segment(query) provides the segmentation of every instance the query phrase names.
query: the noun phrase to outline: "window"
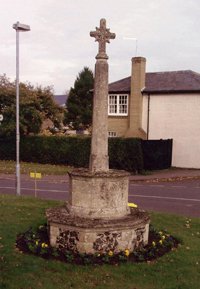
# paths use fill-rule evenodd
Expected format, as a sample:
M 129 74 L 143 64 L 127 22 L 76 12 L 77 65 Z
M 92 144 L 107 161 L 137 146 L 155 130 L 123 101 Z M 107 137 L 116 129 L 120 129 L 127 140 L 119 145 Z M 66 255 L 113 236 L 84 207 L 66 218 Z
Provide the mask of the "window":
M 119 94 L 113 95 L 115 94 L 110 94 L 108 100 L 108 115 L 116 115 L 127 116 L 128 114 L 128 95 L 126 94 Z
M 109 131 L 108 133 L 108 137 L 117 137 L 117 133 L 114 131 Z

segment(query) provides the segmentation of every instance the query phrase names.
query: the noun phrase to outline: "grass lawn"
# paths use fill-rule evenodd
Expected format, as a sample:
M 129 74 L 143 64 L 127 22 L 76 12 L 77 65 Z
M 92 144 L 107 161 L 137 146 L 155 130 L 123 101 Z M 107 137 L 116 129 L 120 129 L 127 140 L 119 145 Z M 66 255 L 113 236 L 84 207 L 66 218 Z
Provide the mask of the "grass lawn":
M 186 218 L 178 216 L 156 213 L 151 213 L 151 219 L 153 224 L 156 229 L 161 230 L 165 229 L 174 236 L 182 239 L 182 245 L 176 250 L 170 252 L 156 261 L 149 263 L 122 264 L 118 266 L 107 265 L 99 266 L 80 266 L 62 263 L 58 261 L 44 259 L 30 255 L 25 255 L 16 250 L 15 246 L 16 234 L 23 232 L 31 226 L 39 226 L 45 222 L 44 212 L 46 208 L 60 204 L 59 202 L 36 199 L 28 197 L 20 197 L 5 195 L 0 195 L 0 263 L 1 272 L 0 289 L 34 289 L 38 288 L 47 289 L 67 289 L 71 288 L 84 289 L 96 288 L 101 289 L 174 289 L 199 289 L 200 279 L 200 219 L 191 219 L 188 224 Z
M 28 176 L 30 172 L 39 172 L 43 174 L 41 175 L 62 175 L 67 174 L 67 172 L 71 169 L 69 166 L 59 165 L 42 164 L 36 163 L 32 163 L 20 162 L 20 168 L 21 174 L 28 174 Z M 0 173 L 7 174 L 14 174 L 16 170 L 16 163 L 13 161 L 6 161 L 0 160 Z

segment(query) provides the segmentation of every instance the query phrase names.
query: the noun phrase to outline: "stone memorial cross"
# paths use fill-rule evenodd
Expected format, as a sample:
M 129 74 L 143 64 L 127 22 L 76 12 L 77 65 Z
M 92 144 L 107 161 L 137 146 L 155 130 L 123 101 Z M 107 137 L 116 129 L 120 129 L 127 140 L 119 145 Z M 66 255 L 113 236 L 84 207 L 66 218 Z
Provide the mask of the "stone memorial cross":
M 94 37 L 99 43 L 99 50 L 96 58 L 93 109 L 92 140 L 91 144 L 90 165 L 89 170 L 84 168 L 75 169 L 69 173 L 69 196 L 65 206 L 50 208 L 46 212 L 49 228 L 50 246 L 62 248 L 68 251 L 91 254 L 102 253 L 107 255 L 110 250 L 115 254 L 128 249 L 131 252 L 137 248 L 148 243 L 149 222 L 150 220 L 148 214 L 143 211 L 128 207 L 129 173 L 125 171 L 113 170 L 109 170 L 108 153 L 108 127 L 107 123 L 108 115 L 108 67 L 106 49 L 106 43 L 115 38 L 115 34 L 110 32 L 106 27 L 106 19 L 100 19 L 100 28 L 96 28 L 96 32 L 91 32 L 90 36 Z
M 101 19 L 100 22 L 100 28 L 96 27 L 96 31 L 94 31 L 90 32 L 90 36 L 93 37 L 95 37 L 96 41 L 100 42 L 99 43 L 99 52 L 96 58 L 104 58 L 108 59 L 108 57 L 106 54 L 106 43 L 110 43 L 110 39 L 115 39 L 115 33 L 111 33 L 110 30 L 111 29 L 106 28 L 106 21 L 105 19 Z
M 110 39 L 115 39 L 115 34 L 110 32 L 110 29 L 106 28 L 106 20 L 101 18 L 100 23 L 100 28 L 96 27 L 96 31 L 90 32 L 90 36 L 95 38 L 95 40 L 99 42 L 99 49 L 98 53 L 96 57 L 97 60 L 95 66 L 95 73 L 94 96 L 93 104 L 92 141 L 91 146 L 90 165 L 89 170 L 94 173 L 102 172 L 106 172 L 109 170 L 108 149 L 108 127 L 107 123 L 108 111 L 108 65 L 107 61 L 108 57 L 106 53 L 106 43 L 110 43 Z

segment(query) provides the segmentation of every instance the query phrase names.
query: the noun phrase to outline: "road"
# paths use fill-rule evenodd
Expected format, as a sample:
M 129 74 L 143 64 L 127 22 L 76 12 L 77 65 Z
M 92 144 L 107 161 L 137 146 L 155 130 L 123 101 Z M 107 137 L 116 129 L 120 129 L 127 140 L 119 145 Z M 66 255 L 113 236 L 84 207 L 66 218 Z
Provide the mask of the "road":
M 140 208 L 151 211 L 169 212 L 190 217 L 200 217 L 200 180 L 181 180 L 183 181 L 169 182 L 130 182 L 129 191 L 129 202 L 137 203 Z M 35 181 L 24 176 L 21 181 L 21 195 L 33 195 L 36 193 L 37 197 L 46 199 L 67 200 L 68 196 L 68 190 L 69 186 L 68 179 L 62 176 L 63 177 L 46 178 L 36 181 L 37 189 L 35 192 Z M 15 194 L 15 179 L 12 177 L 0 177 L 0 193 Z
M 147 210 L 152 211 L 168 212 L 192 217 L 200 217 L 200 180 L 181 180 L 183 181 L 169 182 L 147 183 L 146 182 L 136 183 L 130 183 L 129 196 L 129 200 L 132 202 L 137 202 L 138 206 Z

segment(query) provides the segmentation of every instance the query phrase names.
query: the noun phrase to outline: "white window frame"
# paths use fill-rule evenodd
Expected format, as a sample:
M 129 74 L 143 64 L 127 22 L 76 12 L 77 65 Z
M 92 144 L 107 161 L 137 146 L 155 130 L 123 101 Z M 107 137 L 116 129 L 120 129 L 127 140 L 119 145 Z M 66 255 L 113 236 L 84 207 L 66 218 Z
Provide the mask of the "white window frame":
M 115 131 L 109 131 L 108 133 L 108 137 L 117 137 L 117 132 Z
M 128 108 L 129 94 L 109 94 L 108 97 L 108 115 L 111 116 L 128 116 Z M 126 108 L 126 112 L 120 112 L 120 105 L 125 105 L 127 109 Z M 126 97 L 126 103 L 122 104 L 120 104 L 120 97 Z M 113 109 L 115 105 L 116 107 L 116 112 L 110 112 L 111 108 L 111 105 L 113 105 Z M 113 98 L 113 103 L 111 103 L 111 98 Z

